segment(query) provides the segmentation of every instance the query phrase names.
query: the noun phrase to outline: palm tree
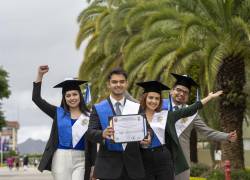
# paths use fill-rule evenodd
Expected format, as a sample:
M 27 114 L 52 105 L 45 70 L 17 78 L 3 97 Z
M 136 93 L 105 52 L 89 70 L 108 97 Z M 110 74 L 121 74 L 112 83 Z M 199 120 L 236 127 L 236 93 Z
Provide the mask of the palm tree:
M 112 39 L 119 39 L 119 37 L 115 37 L 113 33 L 111 38 L 105 38 L 108 43 L 98 49 L 111 49 L 114 41 L 119 48 L 114 50 L 114 54 L 124 56 L 125 61 L 123 66 L 128 70 L 129 74 L 130 89 L 135 96 L 138 97 L 140 93 L 137 89 L 133 87 L 134 81 L 144 80 L 148 78 L 157 79 L 161 79 L 162 75 L 162 69 L 170 65 L 172 58 L 177 55 L 175 51 L 180 45 L 179 41 L 175 42 L 179 32 L 175 30 L 180 27 L 180 23 L 176 24 L 168 20 L 163 23 L 156 24 L 153 28 L 144 27 L 144 19 L 150 18 L 146 26 L 150 26 L 150 22 L 154 20 L 159 20 L 159 18 L 172 17 L 178 17 L 178 12 L 174 9 L 168 7 L 168 2 L 156 1 L 144 3 L 140 3 L 143 1 L 133 1 L 130 3 L 122 4 L 116 11 L 112 10 L 113 16 L 109 19 L 112 25 L 113 24 L 111 32 L 117 32 L 117 35 L 123 34 L 125 40 L 121 45 Z M 92 79 L 95 85 L 97 85 L 103 89 L 103 81 L 98 81 L 103 78 L 103 72 L 98 71 L 99 74 L 95 73 Z M 86 57 L 87 52 L 84 56 L 88 59 L 82 67 L 84 67 L 80 72 L 86 72 L 86 68 L 91 72 L 95 72 L 86 65 L 87 63 L 91 66 L 96 63 L 92 56 Z M 94 86 L 92 89 L 99 94 L 103 94 L 98 87 Z M 176 69 L 179 63 L 173 63 L 172 69 Z M 107 71 L 107 69 L 96 66 L 92 68 L 103 69 Z M 179 49 L 178 52 L 180 57 L 182 51 Z M 103 62 L 108 60 L 103 57 L 102 56 Z M 143 30 L 151 29 L 149 32 Z M 190 50 L 192 50 L 192 46 L 189 46 Z M 87 75 L 90 77 L 89 73 L 84 73 Z M 113 58 L 109 60 L 114 62 Z M 152 67 L 156 66 L 157 70 Z M 124 21 L 124 14 L 126 15 Z M 99 33 L 103 34 L 105 33 L 101 32 Z M 153 57 L 150 57 L 151 53 Z M 88 62 L 94 62 L 92 64 Z M 151 73 L 153 69 L 154 73 Z M 156 16 L 153 18 L 149 17 Z M 185 53 L 188 51 L 183 51 Z M 103 36 L 107 37 L 107 35 Z
M 249 16 L 247 13 L 250 6 L 249 1 L 224 0 L 192 0 L 188 1 L 182 0 L 170 0 L 166 1 L 158 0 L 152 1 L 139 0 L 135 1 L 122 1 L 117 7 L 112 4 L 95 3 L 86 10 L 98 7 L 102 9 L 98 13 L 88 14 L 83 12 L 80 19 L 84 22 L 80 28 L 84 33 L 79 33 L 78 37 L 85 33 L 91 35 L 80 72 L 80 76 L 93 78 L 94 93 L 105 93 L 103 86 L 104 79 L 108 70 L 115 66 L 122 66 L 128 71 L 131 84 L 129 88 L 134 96 L 138 97 L 139 92 L 137 88 L 133 88 L 132 84 L 136 81 L 150 79 L 156 79 L 166 82 L 171 83 L 169 76 L 170 72 L 175 72 L 179 73 L 186 72 L 191 65 L 198 63 L 200 68 L 200 72 L 199 81 L 201 85 L 202 92 L 206 94 L 210 91 L 217 87 L 224 90 L 224 94 L 219 104 L 220 116 L 222 129 L 227 132 L 236 129 L 239 137 L 238 141 L 232 145 L 228 143 L 223 143 L 223 158 L 232 160 L 233 168 L 244 168 L 242 137 L 242 125 L 243 117 L 246 106 L 246 95 L 243 90 L 245 82 L 245 63 L 248 59 L 249 45 Z M 80 45 L 87 36 L 83 35 L 84 38 L 79 38 Z M 87 25 L 89 22 L 91 31 L 90 32 Z
M 92 80 L 92 94 L 98 94 L 98 96 L 94 96 L 94 101 L 99 100 L 106 96 L 107 93 L 105 84 L 108 73 L 112 68 L 117 67 L 122 67 L 124 59 L 122 51 L 124 46 L 131 36 L 126 30 L 123 19 L 125 15 L 130 8 L 134 6 L 135 1 L 132 0 L 128 1 L 95 1 L 86 9 L 79 15 L 78 20 L 80 27 L 76 43 L 77 49 L 84 41 L 89 40 L 87 47 L 84 54 L 84 60 L 82 64 L 79 72 L 79 76 L 86 79 L 87 78 Z
M 244 16 L 239 16 L 241 11 L 242 4 L 239 3 L 232 0 L 216 1 L 208 0 L 200 0 L 195 4 L 195 8 L 186 8 L 186 6 L 182 7 L 181 4 L 177 4 L 176 9 L 180 12 L 179 16 L 169 16 L 167 13 L 151 16 L 151 20 L 144 20 L 149 22 L 144 24 L 151 24 L 151 28 L 155 24 L 165 19 L 170 20 L 178 21 L 182 22 L 181 28 L 180 46 L 174 51 L 174 55 L 167 65 L 167 60 L 163 60 L 165 64 L 161 64 L 161 68 L 165 69 L 165 76 L 173 66 L 176 70 L 175 63 L 179 66 L 184 62 L 186 57 L 191 57 L 187 61 L 191 62 L 198 58 L 202 58 L 202 69 L 204 72 L 202 77 L 201 75 L 201 82 L 203 82 L 203 92 L 211 91 L 215 87 L 224 90 L 224 95 L 220 101 L 219 106 L 221 125 L 223 130 L 227 132 L 236 129 L 239 137 L 238 141 L 232 145 L 228 143 L 223 143 L 222 147 L 223 153 L 223 159 L 230 159 L 235 169 L 244 168 L 243 148 L 242 137 L 242 124 L 244 113 L 246 106 L 246 95 L 243 90 L 245 83 L 245 63 L 248 59 L 249 55 L 249 24 L 244 20 Z M 194 51 L 188 51 L 187 48 L 190 48 L 190 43 L 192 44 Z M 161 63 L 158 59 L 154 65 Z M 147 27 L 145 31 L 150 31 L 150 27 Z M 154 68 L 153 71 L 157 73 L 157 68 Z M 178 38 L 175 39 L 177 42 Z
M 110 20 L 110 14 L 112 10 L 105 4 L 101 4 L 104 2 L 95 1 L 86 9 L 81 12 L 78 18 L 78 22 L 80 26 L 76 42 L 76 47 L 79 48 L 84 41 L 89 41 L 85 50 L 83 63 L 81 65 L 79 72 L 79 77 L 81 78 L 88 79 L 92 81 L 91 89 L 93 94 L 102 94 L 105 92 L 105 88 L 102 88 L 98 82 L 101 82 L 100 78 L 104 69 L 114 60 L 115 56 L 105 54 L 104 47 L 103 48 L 105 36 L 111 29 Z M 96 101 L 101 96 L 93 96 L 93 101 Z
M 180 31 L 183 25 L 183 18 L 186 18 L 187 14 L 181 13 L 175 8 L 171 7 L 169 2 L 164 1 L 153 1 L 139 4 L 132 9 L 131 10 L 126 18 L 127 26 L 128 31 L 137 31 L 134 38 L 125 46 L 124 55 L 125 59 L 124 68 L 129 72 L 131 81 L 151 79 L 157 79 L 166 82 L 170 82 L 169 77 L 170 73 L 175 71 L 179 72 L 188 67 L 190 60 L 197 56 L 200 50 L 200 47 L 190 41 L 183 46 L 180 35 Z M 139 93 L 135 87 L 133 92 L 136 97 Z
M 208 67 L 206 71 L 212 81 L 216 80 L 216 87 L 223 90 L 224 94 L 219 103 L 220 120 L 222 128 L 224 131 L 228 132 L 236 129 L 239 137 L 238 141 L 232 145 L 228 142 L 222 143 L 223 159 L 230 159 L 234 168 L 239 169 L 244 168 L 242 133 L 242 125 L 244 114 L 246 107 L 246 95 L 243 89 L 246 82 L 245 79 L 245 62 L 248 60 L 249 54 L 249 26 L 245 20 L 239 16 L 239 12 L 240 8 L 236 2 L 232 0 L 218 1 L 207 1 L 201 0 L 200 4 L 201 12 L 196 14 L 199 19 L 200 17 L 199 23 L 191 24 L 196 21 L 191 21 L 184 30 L 188 36 L 188 32 L 192 27 L 197 26 L 205 31 L 205 45 L 204 51 Z
M 243 117 L 246 106 L 246 95 L 243 90 L 245 83 L 245 62 L 248 61 L 249 53 L 249 25 L 246 18 L 247 15 L 242 14 L 242 7 L 246 9 L 250 7 L 249 4 L 244 4 L 231 0 L 218 1 L 206 0 L 195 1 L 195 7 L 178 4 L 170 8 L 174 3 L 169 3 L 170 6 L 165 6 L 155 7 L 153 2 L 142 4 L 133 8 L 128 15 L 128 30 L 134 29 L 139 30 L 133 27 L 138 20 L 144 26 L 134 39 L 125 46 L 125 61 L 124 66 L 130 74 L 130 79 L 147 79 L 149 78 L 160 79 L 166 82 L 169 73 L 174 70 L 178 72 L 182 71 L 195 61 L 200 60 L 202 73 L 200 79 L 203 91 L 206 93 L 216 87 L 220 89 L 224 90 L 224 95 L 220 101 L 219 106 L 221 127 L 224 131 L 228 132 L 236 129 L 240 140 L 233 144 L 223 143 L 222 147 L 223 153 L 223 159 L 228 159 L 232 161 L 233 167 L 237 169 L 244 168 L 243 148 L 242 137 L 242 125 Z M 175 32 L 180 33 L 177 37 Z M 133 93 L 137 94 L 136 89 Z M 171 36 L 170 31 L 174 33 Z

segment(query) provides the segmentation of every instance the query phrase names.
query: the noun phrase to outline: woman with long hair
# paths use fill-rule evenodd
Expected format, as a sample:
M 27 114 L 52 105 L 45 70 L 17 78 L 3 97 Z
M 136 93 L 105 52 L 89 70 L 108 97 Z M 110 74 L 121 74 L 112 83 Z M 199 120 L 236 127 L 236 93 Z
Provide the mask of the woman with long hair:
M 44 74 L 46 74 L 49 70 L 48 65 L 43 65 L 38 67 L 38 73 L 36 81 L 33 84 L 33 92 L 32 99 L 37 106 L 46 114 L 53 119 L 53 122 L 49 140 L 48 141 L 44 152 L 38 168 L 41 171 L 50 169 L 55 180 L 83 180 L 89 180 L 91 168 L 94 164 L 96 152 L 96 144 L 91 143 L 85 139 L 85 133 L 87 130 L 89 119 L 89 111 L 85 103 L 81 91 L 80 86 L 88 81 L 72 79 L 68 79 L 54 86 L 54 88 L 62 88 L 62 98 L 61 105 L 57 107 L 49 103 L 41 98 L 41 86 Z M 86 170 L 84 175 L 84 168 Z M 85 162 L 85 168 L 84 166 L 84 160 Z
M 152 131 L 152 139 L 151 143 L 148 147 L 142 146 L 141 150 L 143 159 L 146 176 L 145 180 L 174 180 L 174 175 L 178 174 L 183 171 L 189 168 L 179 143 L 175 128 L 175 122 L 182 118 L 190 116 L 196 113 L 198 109 L 202 108 L 202 106 L 212 99 L 218 97 L 223 91 L 219 91 L 216 93 L 211 93 L 205 98 L 201 100 L 186 108 L 181 109 L 176 111 L 172 111 L 162 110 L 162 90 L 168 90 L 169 88 L 163 84 L 157 81 L 148 81 L 146 82 L 136 83 L 144 89 L 144 91 L 140 102 L 142 111 L 145 115 L 148 123 Z

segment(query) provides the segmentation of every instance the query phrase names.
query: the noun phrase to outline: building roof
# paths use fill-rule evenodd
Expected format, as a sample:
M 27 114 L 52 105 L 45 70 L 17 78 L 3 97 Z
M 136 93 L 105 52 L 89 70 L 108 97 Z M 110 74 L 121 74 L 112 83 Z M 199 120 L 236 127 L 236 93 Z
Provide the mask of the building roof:
M 16 121 L 6 121 L 6 126 L 4 127 L 7 127 L 19 129 L 20 126 L 18 122 Z

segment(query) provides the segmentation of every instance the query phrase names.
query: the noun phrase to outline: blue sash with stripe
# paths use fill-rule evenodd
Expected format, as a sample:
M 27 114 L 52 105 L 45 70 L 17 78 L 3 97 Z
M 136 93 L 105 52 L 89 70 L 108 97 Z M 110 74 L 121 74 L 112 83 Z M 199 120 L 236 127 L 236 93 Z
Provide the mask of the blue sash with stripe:
M 162 145 L 158 138 L 157 139 L 157 135 L 153 132 L 153 136 L 152 141 L 149 147 L 149 148 L 153 148 L 158 147 Z
M 110 102 L 109 104 L 108 100 L 104 100 L 99 103 L 95 105 L 96 110 L 101 123 L 102 129 L 103 130 L 105 130 L 109 125 L 109 117 L 114 116 L 114 114 L 111 107 Z M 123 148 L 121 143 L 114 143 L 110 141 L 112 140 L 105 139 L 105 144 L 108 150 L 113 151 L 123 151 Z
M 170 106 L 170 102 L 169 99 L 163 99 L 162 106 L 162 110 L 169 110 Z
M 58 130 L 59 142 L 59 146 L 70 147 L 72 146 L 72 127 L 70 115 L 69 113 L 64 111 L 65 110 L 61 107 L 57 107 L 57 122 Z

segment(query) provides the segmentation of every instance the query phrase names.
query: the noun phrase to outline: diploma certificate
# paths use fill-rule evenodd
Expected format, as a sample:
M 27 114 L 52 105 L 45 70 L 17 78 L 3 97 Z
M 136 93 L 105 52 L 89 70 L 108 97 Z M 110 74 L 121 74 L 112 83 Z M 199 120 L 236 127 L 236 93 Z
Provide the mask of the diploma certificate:
M 146 120 L 143 115 L 137 114 L 135 115 L 126 115 L 112 116 L 110 125 L 111 124 L 114 130 L 114 135 L 112 138 L 115 143 L 123 143 L 139 141 L 143 140 L 147 134 L 146 121 Z

